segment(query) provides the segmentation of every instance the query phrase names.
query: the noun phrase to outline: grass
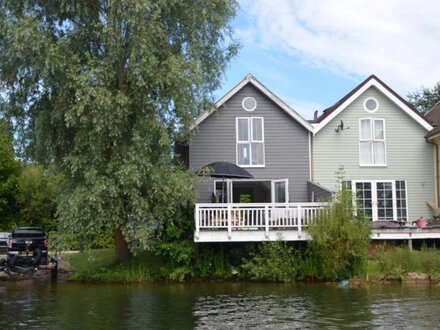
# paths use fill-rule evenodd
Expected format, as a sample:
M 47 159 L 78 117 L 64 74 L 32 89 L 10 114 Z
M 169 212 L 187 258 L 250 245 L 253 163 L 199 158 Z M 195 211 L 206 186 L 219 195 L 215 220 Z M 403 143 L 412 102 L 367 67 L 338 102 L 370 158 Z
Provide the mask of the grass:
M 375 257 L 371 258 L 368 263 L 367 269 L 365 275 L 365 279 L 370 280 L 405 280 L 408 272 L 427 274 L 432 279 L 440 279 L 440 250 L 423 248 L 420 250 L 411 251 L 407 248 L 402 248 L 400 247 L 389 250 L 379 250 Z
M 108 283 L 113 282 L 149 282 L 162 279 L 161 274 L 162 264 L 158 258 L 147 254 L 138 255 L 128 262 L 118 262 L 114 261 L 115 254 L 113 249 L 104 249 L 100 250 L 95 250 L 69 255 L 66 259 L 69 263 L 72 271 L 68 280 Z

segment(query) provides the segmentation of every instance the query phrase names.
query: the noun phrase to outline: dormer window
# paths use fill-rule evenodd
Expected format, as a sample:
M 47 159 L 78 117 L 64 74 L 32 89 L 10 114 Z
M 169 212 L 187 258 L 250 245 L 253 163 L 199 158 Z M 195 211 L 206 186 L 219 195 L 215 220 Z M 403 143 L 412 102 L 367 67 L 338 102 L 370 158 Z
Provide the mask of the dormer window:
M 264 158 L 264 121 L 262 117 L 240 117 L 236 119 L 236 145 L 237 165 L 251 167 L 261 167 L 265 165 Z

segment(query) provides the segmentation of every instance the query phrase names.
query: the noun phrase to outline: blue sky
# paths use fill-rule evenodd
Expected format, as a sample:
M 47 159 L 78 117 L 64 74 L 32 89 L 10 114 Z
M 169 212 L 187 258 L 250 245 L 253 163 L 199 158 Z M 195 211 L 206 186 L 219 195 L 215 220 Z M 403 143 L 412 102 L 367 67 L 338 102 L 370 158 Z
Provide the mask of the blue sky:
M 346 94 L 369 75 L 374 73 L 403 97 L 423 86 L 431 87 L 440 80 L 440 21 L 437 16 L 440 11 L 440 1 L 426 0 L 422 3 L 412 0 L 340 0 L 336 1 L 330 0 L 241 0 L 237 15 L 232 24 L 235 35 L 242 47 L 237 57 L 233 59 L 225 74 L 222 86 L 215 94 L 217 98 L 221 97 L 244 77 L 248 73 L 252 74 L 283 100 L 307 119 L 311 119 L 315 110 L 322 110 L 334 103 Z

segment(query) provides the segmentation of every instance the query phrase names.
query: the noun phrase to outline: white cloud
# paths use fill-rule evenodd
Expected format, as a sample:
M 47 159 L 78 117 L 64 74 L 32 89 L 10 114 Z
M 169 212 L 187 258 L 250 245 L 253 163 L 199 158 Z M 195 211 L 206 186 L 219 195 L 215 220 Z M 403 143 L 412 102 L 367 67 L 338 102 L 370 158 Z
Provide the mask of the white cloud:
M 292 108 L 305 119 L 308 120 L 313 119 L 314 112 L 319 109 L 319 114 L 325 108 L 324 106 L 318 103 L 309 101 L 301 100 L 300 100 L 293 98 L 282 96 L 279 97 Z
M 236 31 L 244 43 L 251 43 L 269 51 L 285 52 L 309 65 L 341 75 L 357 79 L 362 79 L 373 73 L 377 75 L 403 96 L 423 85 L 429 88 L 440 80 L 440 20 L 437 15 L 440 11 L 440 1 L 390 0 L 385 1 L 361 0 L 309 0 L 258 0 L 241 2 L 242 11 L 247 15 L 247 26 Z

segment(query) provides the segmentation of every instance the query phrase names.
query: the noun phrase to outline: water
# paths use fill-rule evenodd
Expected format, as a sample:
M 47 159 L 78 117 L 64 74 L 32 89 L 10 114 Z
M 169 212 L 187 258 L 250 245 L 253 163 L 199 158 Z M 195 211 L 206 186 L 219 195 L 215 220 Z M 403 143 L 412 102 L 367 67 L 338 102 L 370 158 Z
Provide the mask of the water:
M 96 285 L 69 283 L 53 285 L 30 280 L 13 283 L 0 282 L 0 326 L 4 328 L 83 329 L 248 329 L 256 328 L 269 329 L 310 329 L 321 328 L 332 329 L 351 328 L 374 329 L 434 329 L 440 327 L 440 287 L 426 285 L 412 286 L 389 285 L 375 286 L 368 288 L 343 288 L 322 284 L 272 284 L 220 283 L 157 285 Z

